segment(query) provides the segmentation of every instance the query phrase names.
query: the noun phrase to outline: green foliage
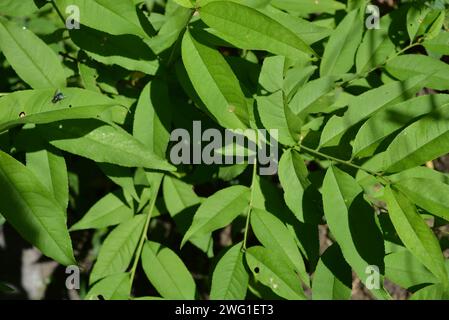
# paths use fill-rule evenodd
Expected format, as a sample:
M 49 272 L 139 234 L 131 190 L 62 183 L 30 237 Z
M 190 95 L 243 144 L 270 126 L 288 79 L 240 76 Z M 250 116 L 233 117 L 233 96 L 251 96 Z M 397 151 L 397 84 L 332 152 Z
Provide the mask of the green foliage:
M 387 282 L 404 289 L 410 299 L 448 299 L 449 201 L 449 175 L 434 169 L 433 161 L 449 153 L 449 27 L 444 2 L 403 2 L 394 7 L 382 6 L 378 28 L 368 28 L 365 1 L 322 0 L 167 0 L 153 1 L 64 0 L 46 1 L 1 1 L 0 7 L 0 228 L 10 227 L 47 257 L 63 265 L 83 265 L 81 298 L 90 299 L 350 299 L 355 278 L 359 279 L 369 297 L 377 299 L 396 299 Z M 263 161 L 232 163 L 201 163 L 203 141 L 195 141 L 194 123 L 201 123 L 202 130 L 249 129 L 278 130 L 272 146 L 279 150 L 275 175 L 262 176 Z M 174 163 L 172 134 L 177 128 L 188 132 L 194 164 Z M 11 294 L 9 279 L 0 279 L 0 294 Z M 243 135 L 260 150 L 262 141 L 244 131 Z M 232 142 L 220 150 L 250 151 Z M 79 22 L 75 11 L 66 10 L 70 5 L 79 10 Z

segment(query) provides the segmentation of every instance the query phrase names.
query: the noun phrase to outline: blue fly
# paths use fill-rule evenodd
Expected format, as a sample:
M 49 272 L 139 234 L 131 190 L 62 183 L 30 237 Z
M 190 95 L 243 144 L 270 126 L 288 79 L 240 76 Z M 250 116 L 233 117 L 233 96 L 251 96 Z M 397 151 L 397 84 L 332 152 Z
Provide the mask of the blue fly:
M 56 103 L 64 99 L 65 97 L 61 91 L 57 90 L 54 95 L 52 99 L 52 103 Z

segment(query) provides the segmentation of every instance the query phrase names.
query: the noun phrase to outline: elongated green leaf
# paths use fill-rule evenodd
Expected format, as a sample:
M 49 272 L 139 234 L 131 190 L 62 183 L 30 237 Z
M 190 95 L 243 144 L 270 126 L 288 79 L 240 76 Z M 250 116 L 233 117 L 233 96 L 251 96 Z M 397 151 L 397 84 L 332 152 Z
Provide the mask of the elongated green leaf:
M 40 39 L 25 27 L 21 28 L 11 23 L 5 23 L 4 20 L 0 20 L 0 49 L 19 76 L 28 84 L 35 89 L 44 88 L 51 88 L 56 89 L 66 87 L 66 78 L 64 70 L 58 56 Z
M 321 257 L 313 277 L 312 296 L 312 300 L 347 300 L 351 297 L 352 277 L 352 273 L 351 268 L 344 259 L 338 244 L 334 244 L 324 252 Z
M 26 165 L 47 188 L 65 211 L 67 207 L 69 195 L 67 169 L 64 157 L 56 150 L 40 150 L 38 151 L 28 152 L 26 155 Z
M 127 193 L 131 196 L 136 200 L 139 201 L 140 199 L 137 193 L 134 183 L 134 171 L 130 168 L 104 163 L 97 163 L 97 165 L 106 176 L 119 186 Z
M 194 216 L 192 224 L 184 236 L 181 246 L 183 246 L 187 240 L 195 234 L 207 234 L 220 228 L 224 227 L 230 223 L 240 214 L 245 210 L 249 203 L 250 191 L 248 187 L 238 185 L 240 186 L 232 186 L 217 192 L 204 201 L 198 209 Z
M 413 5 L 415 6 L 411 6 L 407 12 L 407 29 L 409 37 L 411 42 L 413 42 L 413 41 L 417 35 L 418 31 L 423 23 L 427 15 L 431 10 L 431 8 L 423 5 Z
M 356 60 L 356 69 L 358 74 L 362 74 L 371 70 L 385 63 L 395 52 L 395 48 L 394 44 L 390 39 L 388 34 L 391 21 L 390 15 L 384 15 L 379 22 L 379 29 L 371 29 L 367 30 L 357 51 Z
M 222 1 L 216 2 L 212 2 L 200 9 L 200 17 L 206 24 L 219 32 L 220 37 L 237 47 L 252 50 L 265 50 L 275 54 L 283 55 L 295 59 L 298 55 L 311 54 L 316 53 L 296 34 L 271 18 L 256 10 L 246 6 L 232 2 Z
M 170 131 L 171 112 L 168 89 L 166 83 L 160 80 L 155 79 L 145 87 L 141 93 L 134 115 L 133 136 L 150 148 L 155 154 L 164 159 L 170 136 Z
M 449 121 L 447 118 L 447 112 L 449 109 L 449 104 L 438 109 L 436 113 L 428 115 L 412 124 L 401 132 L 396 137 L 388 147 L 384 155 L 383 168 L 389 172 L 395 172 L 411 168 L 417 166 L 434 159 L 447 153 L 449 149 Z
M 101 116 L 106 116 L 109 111 L 116 110 L 126 115 L 127 111 L 126 108 L 118 105 L 118 103 L 104 95 L 94 92 L 77 88 L 65 88 L 62 92 L 64 99 L 56 103 L 51 102 L 55 93 L 55 89 L 32 90 L 16 91 L 5 96 L 0 99 L 0 132 L 20 124 L 31 123 L 37 124 L 46 123 L 67 119 L 72 119 L 95 118 Z
M 265 58 L 262 67 L 259 77 L 259 85 L 265 90 L 269 92 L 273 93 L 283 88 L 284 78 L 284 72 L 286 59 L 282 56 L 274 56 Z
M 106 300 L 124 300 L 128 299 L 131 286 L 130 276 L 129 273 L 119 273 L 112 275 L 108 276 L 101 280 L 92 287 L 86 295 L 85 300 L 96 300 L 100 299 L 99 296 Z
M 213 300 L 241 300 L 245 299 L 249 280 L 249 276 L 245 267 L 243 259 L 242 243 L 238 243 L 229 249 L 217 264 L 213 273 L 210 298 Z
M 42 184 L 32 171 L 10 156 L 0 151 L 0 189 L 5 200 L 0 201 L 0 212 L 7 220 L 21 235 L 25 239 L 41 250 L 43 254 L 65 265 L 75 264 L 71 242 L 67 229 L 65 214 L 63 209 L 44 184 Z
M 283 9 L 293 13 L 297 13 L 303 15 L 307 15 L 313 13 L 329 13 L 333 14 L 335 11 L 344 9 L 345 7 L 343 3 L 333 0 L 322 0 L 318 1 L 310 0 L 272 0 L 272 5 L 281 9 Z
M 3 0 L 0 4 L 0 12 L 5 15 L 12 16 L 16 16 L 20 17 L 29 15 L 37 10 L 34 0 L 24 0 L 20 1 L 10 0 Z
M 172 217 L 176 216 L 179 213 L 186 208 L 191 207 L 199 203 L 200 199 L 195 193 L 192 186 L 178 179 L 168 176 L 164 176 L 163 187 L 163 193 L 166 206 L 169 213 Z
M 388 176 L 388 179 L 393 183 L 397 183 L 407 179 L 418 178 L 431 179 L 442 183 L 449 184 L 449 174 L 437 171 L 433 169 L 426 167 L 413 167 L 415 168 L 408 169 Z
M 142 253 L 142 265 L 146 275 L 152 284 L 161 295 L 163 298 L 175 300 L 191 300 L 195 298 L 196 285 L 190 273 L 180 258 L 173 251 L 166 247 L 164 247 L 160 244 L 155 242 L 147 241 L 144 246 Z
M 114 193 L 109 193 L 102 198 L 90 208 L 88 212 L 84 215 L 82 219 L 73 225 L 70 229 L 71 231 L 95 228 L 102 228 L 122 223 L 123 222 L 132 218 L 133 214 L 133 210 L 127 204 L 120 192 L 116 192 Z
M 449 293 L 447 289 L 448 288 L 441 284 L 433 284 L 419 290 L 410 297 L 410 300 L 449 300 Z
M 269 250 L 260 246 L 256 246 L 248 249 L 245 254 L 246 260 L 257 281 L 259 281 L 270 289 L 279 296 L 287 299 L 298 300 L 302 300 L 306 299 L 302 288 L 300 279 L 283 259 L 279 255 L 276 251 Z
M 449 65 L 432 57 L 416 54 L 408 54 L 399 56 L 389 61 L 386 65 L 386 69 L 391 75 L 400 80 L 404 80 L 417 75 L 429 75 L 429 76 L 425 83 L 425 86 L 437 90 L 445 90 L 449 89 Z M 419 68 L 415 67 L 419 65 Z
M 140 71 L 150 75 L 154 75 L 158 69 L 159 63 L 155 55 L 145 42 L 135 36 L 129 35 L 113 35 L 84 26 L 80 29 L 76 29 L 70 30 L 70 38 L 77 46 L 86 51 L 88 55 L 97 61 L 107 65 L 118 65 L 128 70 L 135 71 Z
M 393 104 L 404 101 L 412 97 L 424 86 L 425 80 L 424 76 L 418 76 L 402 82 L 392 82 L 366 92 L 354 98 L 350 101 L 348 109 L 343 117 L 333 116 L 326 125 L 321 136 L 320 145 L 325 146 L 338 142 L 341 137 L 349 128 L 377 112 Z
M 370 118 L 364 123 L 357 134 L 353 144 L 353 154 L 361 157 L 371 155 L 379 144 L 384 139 L 397 130 L 406 125 L 411 121 L 421 116 L 435 111 L 445 104 L 449 103 L 449 95 L 441 94 L 435 95 L 427 95 L 416 97 L 388 107 Z
M 354 10 L 346 15 L 331 35 L 325 49 L 320 67 L 320 76 L 331 75 L 339 75 L 348 72 L 354 64 L 354 60 L 356 52 L 362 38 L 363 28 L 363 21 L 360 10 Z
M 449 203 L 448 199 L 449 189 L 449 185 L 432 179 L 420 178 L 413 178 L 400 181 L 394 185 L 411 200 L 415 204 L 431 213 L 436 215 L 448 221 L 449 221 Z
M 105 277 L 116 273 L 123 272 L 127 269 L 132 258 L 143 230 L 146 216 L 141 214 L 133 217 L 133 218 L 122 223 L 113 230 L 107 237 L 102 245 L 96 262 L 90 274 L 89 281 L 91 284 Z
M 426 40 L 423 42 L 423 46 L 425 47 L 428 52 L 436 53 L 445 55 L 449 55 L 449 32 L 445 31 L 441 31 L 437 36 L 431 39 Z
M 287 150 L 280 158 L 278 171 L 279 179 L 284 190 L 284 198 L 286 203 L 289 208 L 301 222 L 318 223 L 321 218 L 321 211 L 319 208 L 319 203 L 321 200 L 317 191 L 311 185 L 311 183 L 308 178 L 308 171 L 304 163 L 304 161 L 297 151 Z
M 277 218 L 272 214 L 264 210 L 258 209 L 253 209 L 251 213 L 251 226 L 253 231 L 257 238 L 262 244 L 266 248 L 280 253 L 290 265 L 299 275 L 305 284 L 308 285 L 310 281 L 300 252 L 294 239 L 285 225 Z
M 148 37 L 141 26 L 133 0 L 114 1 L 104 0 L 56 0 L 56 3 L 61 10 L 65 18 L 72 22 L 76 19 L 76 15 L 74 16 L 73 6 L 76 6 L 79 12 L 78 22 L 91 28 L 107 32 L 114 35 L 130 34 L 137 35 L 141 37 Z M 66 10 L 67 8 L 73 10 Z
M 267 9 L 260 10 L 261 12 L 275 20 L 284 26 L 292 31 L 302 39 L 305 43 L 309 45 L 319 41 L 324 38 L 328 37 L 332 33 L 332 29 L 325 27 L 321 26 L 317 24 L 304 19 L 299 18 L 282 11 L 269 6 Z
M 188 23 L 192 16 L 192 11 L 186 8 L 182 7 L 177 7 L 174 11 L 166 14 L 163 24 L 159 30 L 158 34 L 154 37 L 145 41 L 150 48 L 157 54 L 161 53 L 165 50 L 169 48 L 176 42 L 180 35 L 185 29 L 185 27 Z M 155 16 L 155 12 L 153 12 L 150 17 Z
M 139 141 L 119 127 L 110 125 L 102 121 L 93 119 L 89 120 L 69 120 L 57 122 L 39 128 L 39 132 L 53 145 L 62 150 L 88 158 L 98 162 L 102 162 L 120 165 L 126 167 L 141 167 L 164 170 L 171 170 L 174 168 L 170 164 L 150 151 Z
M 415 207 L 404 195 L 388 186 L 385 189 L 384 195 L 391 220 L 400 238 L 405 245 L 421 263 L 422 263 L 443 283 L 448 283 L 448 277 L 444 262 L 444 258 L 437 239 L 425 222 L 418 213 Z
M 330 93 L 335 87 L 335 78 L 330 76 L 325 76 L 307 83 L 302 87 L 298 91 L 292 99 L 289 105 L 291 109 L 295 114 L 304 115 L 315 112 L 323 111 L 323 107 L 332 104 L 334 99 L 333 95 L 330 95 Z
M 364 199 L 362 189 L 350 175 L 334 167 L 330 167 L 327 172 L 322 187 L 324 210 L 325 215 L 329 228 L 340 247 L 345 259 L 354 270 L 364 284 L 367 279 L 367 267 L 374 265 L 378 267 L 381 274 L 380 277 L 381 282 L 378 288 L 374 288 L 370 291 L 378 298 L 383 299 L 387 298 L 387 293 L 383 290 L 382 279 L 382 275 L 384 271 L 384 245 L 381 233 L 374 219 L 374 211 Z
M 404 288 L 408 288 L 428 283 L 434 283 L 438 282 L 438 279 L 434 277 L 432 273 L 427 269 L 407 250 L 400 251 L 389 254 L 385 257 L 385 277 Z
M 218 51 L 195 40 L 189 32 L 186 32 L 183 39 L 182 46 L 182 58 L 189 77 L 196 91 L 203 102 L 219 124 L 226 128 L 235 129 L 242 128 L 246 128 L 248 112 L 245 98 L 238 81 L 232 70 L 223 57 Z
M 261 121 L 265 128 L 270 129 L 277 129 L 279 142 L 285 145 L 294 145 L 295 141 L 289 129 L 289 125 L 287 117 L 287 112 L 290 110 L 287 110 L 288 106 L 284 104 L 284 96 L 282 91 L 277 91 L 277 92 L 267 96 L 260 96 L 256 98 L 257 104 L 257 110 L 260 117 Z

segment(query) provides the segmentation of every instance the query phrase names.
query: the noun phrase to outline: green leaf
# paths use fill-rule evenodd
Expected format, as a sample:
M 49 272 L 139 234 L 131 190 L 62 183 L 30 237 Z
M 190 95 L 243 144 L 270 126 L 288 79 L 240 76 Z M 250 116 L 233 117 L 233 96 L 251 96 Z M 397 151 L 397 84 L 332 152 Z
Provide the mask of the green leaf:
M 273 93 L 283 88 L 284 78 L 285 61 L 285 57 L 281 56 L 271 56 L 273 57 L 268 57 L 264 59 L 261 71 L 259 77 L 259 85 L 265 90 L 269 92 Z
M 421 289 L 415 293 L 410 297 L 410 300 L 449 300 L 449 293 L 447 288 L 448 287 L 441 284 L 433 284 Z
M 194 0 L 174 0 L 178 5 L 188 8 L 193 8 L 194 6 Z
M 312 300 L 347 300 L 351 297 L 352 279 L 352 272 L 351 268 L 344 259 L 338 244 L 333 244 L 322 254 L 313 277 L 312 296 Z
M 66 19 L 70 18 L 71 12 L 65 9 L 74 5 L 78 7 L 80 23 L 91 28 L 107 32 L 113 35 L 132 34 L 143 38 L 148 37 L 141 26 L 133 0 L 114 1 L 104 0 L 93 0 L 89 1 L 81 0 L 54 0 Z
M 182 261 L 176 254 L 176 253 L 156 242 L 146 241 L 142 253 L 142 265 L 146 275 L 152 284 L 164 299 L 179 300 L 191 300 L 195 298 L 196 286 L 191 274 Z
M 164 22 L 157 35 L 148 40 L 145 41 L 150 48 L 155 52 L 153 53 L 159 54 L 173 46 L 179 38 L 180 34 L 184 32 L 185 28 L 192 16 L 192 11 L 186 8 L 178 6 L 173 12 L 168 13 L 164 18 Z M 152 12 L 151 16 L 155 16 L 156 12 Z
M 341 10 L 345 9 L 345 5 L 343 3 L 333 0 L 322 0 L 318 1 L 312 0 L 272 0 L 271 4 L 276 7 L 290 12 L 300 14 L 305 16 L 306 15 L 314 13 L 327 13 L 334 14 L 337 10 Z
M 66 217 L 63 209 L 47 188 L 46 186 L 42 184 L 32 171 L 10 156 L 0 151 L 0 190 L 7 201 L 0 201 L 0 212 L 17 231 L 25 239 L 41 250 L 43 254 L 55 260 L 64 265 L 69 265 L 76 264 L 74 257 L 70 238 L 66 225 Z
M 129 293 L 131 288 L 131 284 L 130 277 L 129 273 L 119 273 L 112 275 L 108 276 L 101 280 L 92 287 L 85 296 L 85 300 L 98 300 L 100 295 L 106 300 L 125 300 L 129 298 Z
M 397 130 L 405 126 L 411 121 L 421 116 L 435 111 L 445 104 L 449 103 L 449 95 L 443 94 L 438 94 L 434 95 L 429 95 L 419 96 L 391 106 L 369 118 L 362 126 L 356 136 L 353 145 L 353 155 L 360 157 L 371 155 L 374 150 L 384 139 Z
M 447 110 L 449 110 L 449 104 L 446 104 L 435 112 L 413 123 L 396 136 L 387 149 L 384 156 L 383 167 L 387 172 L 395 172 L 411 168 L 423 164 L 428 161 L 435 159 L 447 153 L 449 149 L 448 139 L 449 135 L 449 120 L 446 118 Z
M 256 280 L 268 287 L 279 296 L 287 299 L 298 300 L 305 300 L 306 298 L 302 289 L 300 279 L 290 267 L 282 258 L 276 251 L 269 250 L 260 246 L 256 246 L 248 249 L 245 254 L 246 260 Z
M 257 238 L 264 247 L 270 250 L 280 253 L 291 267 L 297 272 L 305 284 L 309 287 L 310 280 L 305 267 L 303 259 L 294 239 L 285 225 L 276 217 L 267 211 L 255 208 L 251 213 L 251 226 L 253 231 Z
M 64 70 L 58 57 L 51 48 L 46 45 L 43 41 L 25 27 L 21 28 L 14 24 L 0 19 L 0 49 L 8 61 L 17 73 L 27 84 L 36 89 L 43 88 L 51 88 L 56 89 L 66 87 L 66 76 Z
M 406 100 L 414 96 L 424 85 L 426 77 L 418 76 L 402 82 L 392 82 L 371 90 L 367 91 L 351 100 L 347 111 L 342 117 L 334 116 L 329 120 L 325 127 L 321 136 L 320 143 L 321 146 L 327 146 L 337 142 L 348 129 L 377 112 L 389 106 Z M 363 104 L 363 108 L 359 107 Z
M 115 192 L 113 193 L 109 193 L 96 202 L 83 217 L 83 218 L 73 225 L 69 230 L 72 231 L 87 229 L 98 229 L 103 228 L 121 223 L 132 218 L 134 212 L 128 205 L 120 192 Z
M 449 185 L 432 179 L 422 178 L 413 178 L 409 179 L 401 180 L 394 186 L 407 196 L 413 203 L 429 212 L 446 220 L 449 221 L 449 203 L 447 198 L 449 193 Z
M 334 95 L 330 94 L 335 88 L 335 77 L 330 76 L 326 76 L 309 82 L 300 88 L 294 96 L 289 104 L 289 106 L 294 113 L 304 117 L 310 113 L 321 112 L 327 106 L 332 104 L 334 101 Z
M 415 168 L 408 169 L 388 176 L 388 178 L 392 183 L 396 183 L 406 179 L 417 178 L 433 179 L 433 180 L 447 184 L 449 184 L 449 174 L 437 171 L 433 169 L 426 167 L 413 167 Z
M 449 32 L 447 31 L 441 31 L 437 36 L 431 39 L 428 39 L 423 42 L 423 46 L 425 47 L 427 51 L 436 54 L 449 55 Z
M 404 195 L 388 186 L 384 190 L 384 196 L 391 220 L 400 238 L 405 245 L 419 261 L 425 265 L 442 283 L 448 283 L 448 277 L 444 262 L 444 258 L 438 240 L 422 218 L 418 213 L 415 207 Z
M 332 29 L 325 27 L 321 26 L 317 24 L 304 19 L 299 18 L 282 11 L 269 6 L 268 8 L 260 11 L 278 22 L 295 33 L 298 36 L 307 44 L 310 45 L 319 41 L 327 37 L 332 33 Z
M 407 12 L 407 29 L 410 40 L 412 42 L 418 34 L 418 31 L 423 23 L 427 15 L 431 10 L 431 8 L 421 5 L 413 5 L 415 6 L 411 6 Z
M 216 50 L 201 43 L 194 39 L 190 32 L 186 32 L 182 42 L 182 58 L 186 69 L 193 86 L 203 102 L 218 123 L 224 127 L 232 129 L 246 128 L 247 124 L 248 112 L 245 98 L 237 78 L 221 54 Z
M 379 21 L 379 29 L 371 29 L 367 30 L 357 51 L 356 58 L 356 67 L 357 73 L 362 75 L 366 72 L 370 71 L 386 62 L 395 52 L 395 46 L 389 36 L 389 30 L 392 18 L 388 15 L 384 15 Z
M 340 75 L 349 71 L 354 64 L 354 60 L 356 52 L 361 40 L 364 27 L 361 12 L 361 10 L 353 10 L 345 16 L 331 35 L 325 48 L 320 67 L 320 73 L 321 77 L 328 75 Z
M 73 119 L 94 118 L 102 116 L 106 116 L 109 111 L 118 110 L 124 114 L 128 113 L 126 108 L 118 105 L 118 103 L 104 95 L 87 90 L 76 88 L 65 88 L 62 92 L 64 99 L 56 103 L 51 103 L 55 93 L 55 89 L 31 90 L 17 91 L 6 95 L 0 99 L 0 132 L 18 125 L 27 123 L 42 124 L 67 119 Z
M 152 169 L 167 170 L 173 170 L 173 166 L 153 153 L 143 144 L 119 127 L 111 125 L 99 120 L 90 119 L 92 120 L 69 120 L 52 123 L 38 129 L 40 133 L 54 146 L 62 150 L 88 158 L 98 162 L 103 162 L 128 167 L 143 167 Z
M 367 278 L 367 267 L 374 265 L 378 267 L 381 274 L 384 272 L 384 245 L 381 232 L 376 224 L 374 210 L 370 206 L 363 198 L 363 191 L 352 176 L 334 167 L 330 167 L 327 171 L 323 184 L 322 191 L 325 217 L 330 230 L 338 243 L 345 259 L 365 285 Z M 377 298 L 384 299 L 388 297 L 382 286 L 382 281 L 379 289 L 372 289 L 371 291 Z
M 165 82 L 155 79 L 147 84 L 141 93 L 139 99 L 134 115 L 133 132 L 133 136 L 144 144 L 159 157 L 164 158 L 170 138 L 170 132 L 171 112 L 168 88 Z
M 218 191 L 204 201 L 198 209 L 193 219 L 192 224 L 185 234 L 181 244 L 182 247 L 188 239 L 197 234 L 208 234 L 229 224 L 246 209 L 249 203 L 250 191 L 248 187 L 237 185 L 239 186 L 232 186 Z
M 284 190 L 284 196 L 285 202 L 289 208 L 301 222 L 318 223 L 321 218 L 321 210 L 319 210 L 319 204 L 320 200 L 318 192 L 311 185 L 311 183 L 308 178 L 308 171 L 301 156 L 297 151 L 287 150 L 280 158 L 278 172 L 280 182 Z
M 278 136 L 279 142 L 285 145 L 294 145 L 295 141 L 292 136 L 289 126 L 289 123 L 287 118 L 288 106 L 284 104 L 284 97 L 283 92 L 279 90 L 275 93 L 265 96 L 259 96 L 256 98 L 257 104 L 257 110 L 260 117 L 262 123 L 264 127 L 268 129 L 272 129 L 276 128 L 278 131 Z
M 426 87 L 438 90 L 445 90 L 449 89 L 449 65 L 441 61 L 431 57 L 417 54 L 405 54 L 397 57 L 389 61 L 386 65 L 386 71 L 394 77 L 400 80 L 404 80 L 414 76 L 423 75 L 428 75 L 428 78 L 425 83 Z M 415 67 L 419 65 L 419 68 Z
M 407 250 L 400 251 L 388 254 L 385 258 L 385 277 L 396 284 L 406 289 L 427 283 L 435 283 L 439 281 L 435 278 L 431 272 L 427 269 Z
M 5 15 L 12 16 L 18 16 L 18 17 L 30 15 L 31 14 L 37 10 L 37 8 L 34 0 L 24 0 L 20 1 L 10 0 L 3 0 L 0 4 L 0 12 Z
M 311 54 L 315 55 L 315 52 L 296 34 L 275 20 L 252 8 L 232 2 L 222 1 L 217 1 L 208 4 L 200 9 L 200 17 L 207 25 L 218 31 L 221 38 L 239 48 L 251 50 L 265 50 L 272 53 L 296 59 L 298 55 Z
M 142 214 L 135 216 L 131 219 L 124 222 L 117 226 L 106 238 L 100 249 L 100 251 L 96 262 L 90 274 L 89 283 L 91 284 L 107 276 L 117 273 L 125 271 L 130 263 L 143 230 L 146 216 Z
M 69 187 L 66 162 L 63 156 L 56 150 L 44 150 L 28 152 L 26 154 L 26 165 L 47 188 L 47 189 L 53 196 L 60 206 L 65 211 L 68 204 L 69 192 L 68 187 Z
M 84 26 L 80 29 L 76 29 L 70 30 L 70 38 L 78 47 L 82 49 L 91 57 L 95 60 L 107 65 L 117 65 L 132 71 L 140 71 L 152 75 L 156 74 L 159 64 L 155 55 L 145 42 L 136 36 L 128 35 L 114 35 Z
M 210 299 L 213 300 L 245 300 L 249 280 L 249 276 L 245 267 L 243 259 L 242 244 L 241 241 L 229 249 L 218 262 L 213 272 Z
M 193 186 L 173 177 L 167 175 L 164 177 L 163 186 L 163 194 L 165 203 L 168 211 L 171 216 L 174 217 L 178 214 L 185 209 L 193 206 L 200 203 L 200 198 L 194 193 Z
M 97 165 L 101 170 L 109 179 L 122 188 L 122 189 L 136 200 L 139 201 L 140 199 L 137 193 L 134 183 L 134 173 L 133 169 L 119 166 L 105 163 L 97 163 Z

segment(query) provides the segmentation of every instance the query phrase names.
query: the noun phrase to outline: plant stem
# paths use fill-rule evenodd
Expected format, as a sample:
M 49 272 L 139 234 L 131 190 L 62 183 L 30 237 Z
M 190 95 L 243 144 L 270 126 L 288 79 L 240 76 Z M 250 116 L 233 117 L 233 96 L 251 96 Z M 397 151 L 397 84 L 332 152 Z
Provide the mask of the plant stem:
M 299 151 L 302 149 L 311 154 L 334 161 L 342 164 L 348 166 L 361 170 L 369 174 L 377 177 L 383 180 L 384 182 L 389 183 L 389 182 L 386 178 L 382 176 L 382 173 L 376 172 L 362 167 L 353 163 L 353 162 L 345 160 L 340 159 L 323 153 L 319 151 L 305 146 L 300 144 L 295 149 Z
M 144 242 L 147 238 L 147 235 L 150 222 L 155 205 L 157 197 L 161 184 L 163 177 L 162 175 L 161 177 L 154 186 L 150 203 L 149 211 L 148 211 L 144 227 L 141 235 L 136 253 L 131 271 L 131 276 L 130 281 L 131 285 L 131 289 L 132 291 L 132 286 L 136 271 L 138 263 L 140 259 L 141 253 L 143 248 Z
M 254 160 L 252 177 L 251 188 L 250 200 L 247 212 L 247 216 L 244 234 L 244 237 L 242 247 L 242 251 L 246 251 L 246 245 L 250 221 L 250 217 L 253 206 L 254 187 L 256 178 L 257 176 L 257 161 L 255 161 Z
M 66 24 L 66 21 L 64 17 L 56 4 L 54 0 L 52 0 L 50 1 L 53 7 L 57 13 L 64 25 Z

